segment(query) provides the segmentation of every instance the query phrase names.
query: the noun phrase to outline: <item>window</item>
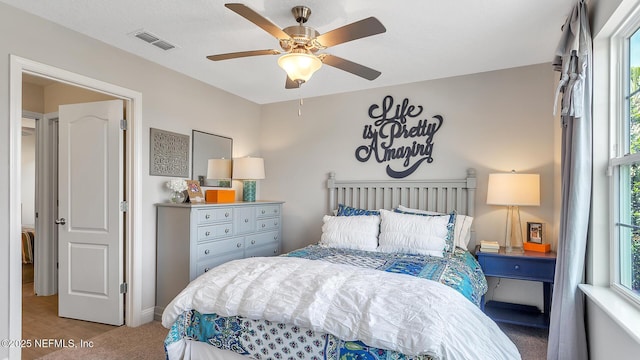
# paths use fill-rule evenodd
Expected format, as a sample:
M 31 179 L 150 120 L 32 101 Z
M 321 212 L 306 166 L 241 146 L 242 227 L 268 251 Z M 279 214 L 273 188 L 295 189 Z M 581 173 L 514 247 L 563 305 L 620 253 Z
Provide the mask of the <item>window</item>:
M 618 47 L 618 51 L 614 53 L 620 64 L 619 78 L 611 82 L 618 87 L 618 100 L 612 104 L 617 108 L 613 111 L 616 124 L 614 128 L 615 137 L 613 154 L 610 162 L 613 170 L 613 187 L 615 203 L 614 213 L 615 229 L 613 259 L 614 268 L 613 285 L 619 290 L 640 302 L 640 25 L 636 24 L 628 30 L 621 32 L 621 36 L 614 40 L 614 47 Z

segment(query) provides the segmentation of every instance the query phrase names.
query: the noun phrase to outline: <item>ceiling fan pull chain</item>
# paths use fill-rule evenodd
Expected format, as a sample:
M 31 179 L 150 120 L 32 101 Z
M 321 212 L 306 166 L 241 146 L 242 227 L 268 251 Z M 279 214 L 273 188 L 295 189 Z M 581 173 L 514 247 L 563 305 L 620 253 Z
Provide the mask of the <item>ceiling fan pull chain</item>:
M 299 116 L 303 115 L 302 114 L 301 107 L 302 109 L 303 103 L 303 98 L 300 98 L 299 102 L 298 115 Z

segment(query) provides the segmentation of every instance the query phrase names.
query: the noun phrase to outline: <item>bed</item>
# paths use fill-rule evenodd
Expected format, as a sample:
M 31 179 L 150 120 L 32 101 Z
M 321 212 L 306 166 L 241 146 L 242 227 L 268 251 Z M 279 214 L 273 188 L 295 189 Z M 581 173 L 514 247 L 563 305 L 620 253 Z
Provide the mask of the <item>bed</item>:
M 463 179 L 414 181 L 338 181 L 332 172 L 327 182 L 329 212 L 323 218 L 322 235 L 317 243 L 277 257 L 242 259 L 222 264 L 191 282 L 165 309 L 161 323 L 170 330 L 164 344 L 168 359 L 443 359 L 520 359 L 517 348 L 479 308 L 487 283 L 479 265 L 468 249 L 476 243 L 471 219 L 474 215 L 475 173 L 471 168 Z

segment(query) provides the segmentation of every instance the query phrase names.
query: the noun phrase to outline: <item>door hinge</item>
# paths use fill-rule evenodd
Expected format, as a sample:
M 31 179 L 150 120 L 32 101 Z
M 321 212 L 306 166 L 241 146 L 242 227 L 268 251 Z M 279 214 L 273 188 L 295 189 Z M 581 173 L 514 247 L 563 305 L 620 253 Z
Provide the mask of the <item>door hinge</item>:
M 123 119 L 121 119 L 120 122 L 120 129 L 123 130 L 127 130 L 127 120 Z
M 128 203 L 127 201 L 124 201 L 120 202 L 120 211 L 125 212 L 129 211 L 128 210 Z
M 122 294 L 126 294 L 128 291 L 128 285 L 125 281 L 125 283 L 120 284 L 120 293 Z

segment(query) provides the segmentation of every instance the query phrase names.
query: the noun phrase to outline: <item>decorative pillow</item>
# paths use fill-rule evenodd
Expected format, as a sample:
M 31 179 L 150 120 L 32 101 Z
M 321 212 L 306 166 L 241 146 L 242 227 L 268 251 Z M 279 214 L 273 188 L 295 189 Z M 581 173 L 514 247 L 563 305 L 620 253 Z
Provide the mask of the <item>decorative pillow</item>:
M 380 212 L 376 210 L 369 210 L 351 207 L 352 206 L 347 206 L 343 204 L 339 204 L 338 207 L 337 211 L 336 216 L 349 216 L 372 215 L 380 215 Z
M 454 235 L 454 245 L 464 249 L 468 249 L 468 245 L 471 237 L 471 233 L 470 230 L 473 219 L 473 217 L 468 216 L 464 215 L 456 214 L 455 226 Z M 442 213 L 423 210 L 415 209 L 410 208 L 399 205 L 396 211 L 403 213 L 412 213 L 418 215 L 447 215 Z
M 452 220 L 450 215 L 434 216 L 416 216 L 412 214 L 404 214 L 380 209 L 381 217 L 380 231 L 378 251 L 390 253 L 404 253 L 428 255 L 442 257 L 444 252 L 448 251 L 447 244 L 449 236 L 453 228 L 455 218 Z
M 372 251 L 377 251 L 378 243 L 378 237 L 380 221 L 380 217 L 375 215 L 367 216 L 334 216 L 324 215 L 323 220 L 322 233 L 319 245 L 327 247 L 352 249 Z

